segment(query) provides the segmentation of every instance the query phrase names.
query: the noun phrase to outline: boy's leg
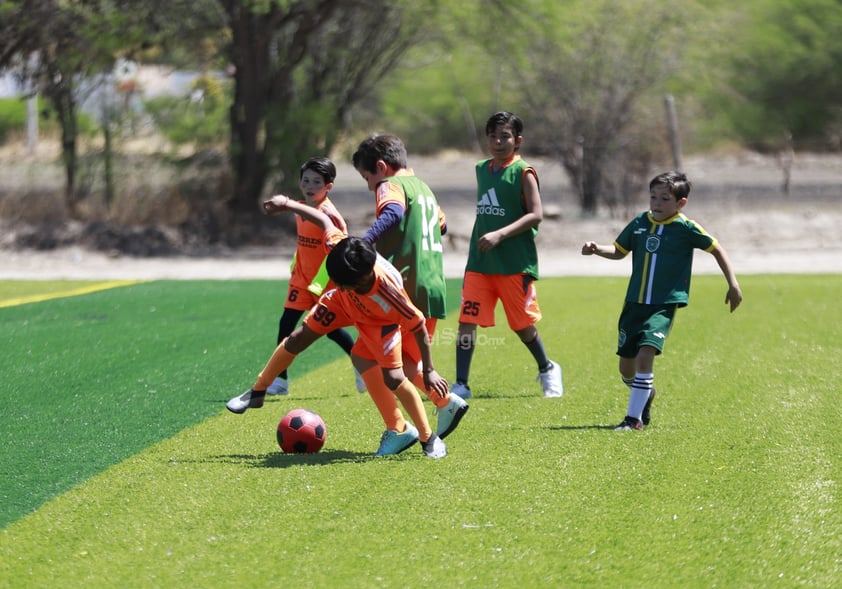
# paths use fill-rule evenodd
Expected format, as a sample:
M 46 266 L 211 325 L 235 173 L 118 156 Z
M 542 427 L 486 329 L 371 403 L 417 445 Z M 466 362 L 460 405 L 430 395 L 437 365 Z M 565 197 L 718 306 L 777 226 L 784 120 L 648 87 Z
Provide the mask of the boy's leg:
M 259 375 L 254 385 L 244 393 L 229 400 L 226 406 L 229 411 L 240 414 L 245 412 L 249 408 L 259 408 L 263 406 L 267 388 L 273 381 L 275 376 L 292 364 L 296 356 L 286 348 L 287 338 L 277 346 L 269 360 Z
M 628 388 L 630 392 L 630 401 L 631 399 L 631 390 L 634 386 L 637 373 L 636 366 L 636 358 L 620 358 L 620 372 L 622 381 Z M 644 426 L 648 425 L 651 420 L 651 406 L 656 394 L 656 390 L 653 385 L 652 389 L 644 406 L 640 418 Z
M 456 382 L 452 390 L 458 395 L 464 398 L 470 397 L 470 390 L 468 386 L 470 370 L 476 341 L 476 325 L 459 322 L 458 329 L 456 351 Z
M 649 400 L 653 390 L 654 375 L 653 372 L 654 360 L 657 350 L 650 346 L 642 346 L 639 350 L 636 359 L 636 369 L 630 389 L 629 401 L 627 415 L 641 421 L 644 409 Z
M 405 377 L 398 386 L 392 391 L 407 412 L 418 431 L 419 437 L 422 443 L 428 441 L 432 433 L 432 429 L 430 425 L 420 396 L 412 383 Z
M 287 337 L 293 333 L 304 311 L 302 310 L 285 306 L 281 317 L 278 326 L 277 344 L 280 345 Z M 275 375 L 274 379 L 266 389 L 266 393 L 272 395 L 285 395 L 289 393 L 288 373 L 286 369 Z
M 538 303 L 534 280 L 531 276 L 523 274 L 519 275 L 507 276 L 499 285 L 502 304 L 506 315 L 509 327 L 515 332 L 534 358 L 538 367 L 539 374 L 537 378 L 541 383 L 544 397 L 549 398 L 563 397 L 562 371 L 560 366 L 548 358 L 543 342 L 535 325 L 542 317 Z
M 346 354 L 351 355 L 351 351 L 355 343 L 353 338 L 349 332 L 342 328 L 340 328 L 327 334 L 328 339 L 338 344 Z M 358 392 L 362 393 L 366 392 L 366 385 L 359 371 L 355 367 L 355 384 Z
M 391 430 L 401 434 L 406 428 L 406 422 L 402 413 L 397 404 L 395 396 L 384 382 L 381 369 L 375 364 L 360 374 L 367 387 L 368 392 L 381 415 L 387 430 Z

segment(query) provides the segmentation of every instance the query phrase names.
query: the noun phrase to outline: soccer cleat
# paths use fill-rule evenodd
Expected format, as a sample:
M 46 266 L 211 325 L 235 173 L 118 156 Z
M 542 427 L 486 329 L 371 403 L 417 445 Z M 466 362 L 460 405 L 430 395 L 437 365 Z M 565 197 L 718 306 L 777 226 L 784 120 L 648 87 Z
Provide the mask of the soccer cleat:
M 540 380 L 545 398 L 558 398 L 563 396 L 562 373 L 562 368 L 556 363 L 550 360 L 551 366 L 546 372 L 540 372 L 536 380 Z
M 406 423 L 406 429 L 403 433 L 399 433 L 393 430 L 386 430 L 381 437 L 380 445 L 375 455 L 381 456 L 398 454 L 418 442 L 419 438 L 417 429 L 412 424 Z
M 615 431 L 638 430 L 644 429 L 644 425 L 640 420 L 630 416 L 626 416 L 622 422 L 614 428 Z
M 642 414 L 641 420 L 644 426 L 650 425 L 651 418 L 650 411 L 653 400 L 656 394 L 654 387 L 649 395 L 648 399 L 644 407 Z
M 263 407 L 266 391 L 255 391 L 250 389 L 241 395 L 233 398 L 228 401 L 226 405 L 227 409 L 232 412 L 240 415 L 250 408 L 259 408 Z
M 367 386 L 362 378 L 360 373 L 355 369 L 354 370 L 356 387 L 359 393 L 367 393 Z
M 289 391 L 289 380 L 279 377 L 274 379 L 274 380 L 266 390 L 266 394 L 273 395 L 287 395 Z
M 427 441 L 421 443 L 425 456 L 436 459 L 445 457 L 447 454 L 446 445 L 438 436 L 434 434 Z
M 451 394 L 459 397 L 463 399 L 468 399 L 472 397 L 471 391 L 469 387 L 465 384 L 458 381 L 453 384 L 450 390 Z
M 469 409 L 469 405 L 460 397 L 451 392 L 449 403 L 444 407 L 437 410 L 438 415 L 437 422 L 437 437 L 443 439 L 455 430 L 462 418 Z

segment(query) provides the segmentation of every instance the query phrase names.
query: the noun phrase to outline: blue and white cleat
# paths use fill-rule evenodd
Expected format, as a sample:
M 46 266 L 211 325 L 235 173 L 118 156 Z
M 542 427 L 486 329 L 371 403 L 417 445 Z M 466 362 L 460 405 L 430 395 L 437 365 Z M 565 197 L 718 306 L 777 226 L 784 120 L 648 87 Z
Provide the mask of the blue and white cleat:
M 382 434 L 380 445 L 375 455 L 380 456 L 393 455 L 398 454 L 418 442 L 419 436 L 417 429 L 411 424 L 407 422 L 406 429 L 402 434 L 388 429 Z

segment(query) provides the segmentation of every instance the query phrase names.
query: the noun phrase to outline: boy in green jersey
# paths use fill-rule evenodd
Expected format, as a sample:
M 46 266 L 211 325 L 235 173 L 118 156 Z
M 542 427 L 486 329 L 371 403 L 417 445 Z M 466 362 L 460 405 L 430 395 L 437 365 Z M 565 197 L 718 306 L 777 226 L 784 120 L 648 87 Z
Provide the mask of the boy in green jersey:
M 477 207 L 463 283 L 456 352 L 456 381 L 450 391 L 464 398 L 471 397 L 468 378 L 475 345 L 477 326 L 489 327 L 494 325 L 495 306 L 501 301 L 510 327 L 533 356 L 537 364 L 544 397 L 561 397 L 563 393 L 561 366 L 548 358 L 541 338 L 535 325 L 541 318 L 534 282 L 538 279 L 538 260 L 535 236 L 543 215 L 537 172 L 517 154 L 523 140 L 523 122 L 513 113 L 502 111 L 491 116 L 486 123 L 486 136 L 491 157 L 476 164 L 477 189 Z
M 725 301 L 733 312 L 742 301 L 742 293 L 724 248 L 699 225 L 680 212 L 687 203 L 691 184 L 684 173 L 670 171 L 657 176 L 650 181 L 650 210 L 639 214 L 623 229 L 612 245 L 601 245 L 589 240 L 582 247 L 582 255 L 596 255 L 609 259 L 621 259 L 632 252 L 632 269 L 623 309 L 620 316 L 618 345 L 619 369 L 623 381 L 630 389 L 627 415 L 615 430 L 639 430 L 649 423 L 651 403 L 655 396 L 654 379 L 654 357 L 661 354 L 677 308 L 688 305 L 694 248 L 702 249 L 714 256 L 728 283 Z
M 352 157 L 352 163 L 375 196 L 376 219 L 362 238 L 375 245 L 378 253 L 388 260 L 401 274 L 405 288 L 415 306 L 424 314 L 426 329 L 432 339 L 435 332 L 437 321 L 446 315 L 446 289 L 443 266 L 442 236 L 446 231 L 446 219 L 431 188 L 408 167 L 406 147 L 399 137 L 389 134 L 375 134 L 362 141 Z M 458 396 L 436 397 L 427 395 L 440 411 L 454 413 L 459 420 L 468 411 L 468 404 Z M 407 365 L 411 355 L 420 356 L 413 338 L 407 338 L 404 347 Z M 419 366 L 412 381 L 420 388 L 425 389 Z M 372 395 L 376 402 L 385 404 L 388 399 L 375 397 L 376 391 Z

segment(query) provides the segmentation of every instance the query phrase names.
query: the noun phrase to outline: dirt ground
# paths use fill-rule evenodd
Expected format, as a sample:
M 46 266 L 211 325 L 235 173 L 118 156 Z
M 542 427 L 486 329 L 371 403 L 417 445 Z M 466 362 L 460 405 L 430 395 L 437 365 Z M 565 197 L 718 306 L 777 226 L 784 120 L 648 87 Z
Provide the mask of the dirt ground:
M 727 251 L 738 274 L 785 273 L 842 273 L 842 156 L 798 155 L 792 168 L 789 195 L 782 190 L 783 173 L 775 158 L 748 153 L 736 156 L 688 158 L 683 166 L 694 185 L 685 213 L 720 240 Z M 278 247 L 255 247 L 214 251 L 210 256 L 191 254 L 160 257 L 143 257 L 96 251 L 77 246 L 38 251 L 0 245 L 0 280 L 80 279 L 284 279 L 288 277 L 292 242 L 286 240 Z M 543 276 L 565 276 L 628 275 L 630 260 L 614 261 L 580 255 L 581 244 L 588 239 L 609 244 L 633 214 L 647 207 L 644 186 L 629 211 L 602 212 L 595 217 L 581 217 L 575 196 L 558 162 L 530 157 L 539 174 L 546 217 L 539 230 L 540 271 Z M 478 156 L 453 153 L 430 158 L 410 156 L 410 165 L 435 191 L 448 217 L 445 262 L 447 276 L 462 276 L 475 205 L 473 166 Z M 373 202 L 357 172 L 348 164 L 339 164 L 336 187 L 331 196 L 346 217 L 351 233 L 361 233 L 373 219 Z M 720 273 L 712 257 L 701 252 L 695 256 L 695 273 Z M 7 224 L 4 229 L 7 234 L 16 228 Z

